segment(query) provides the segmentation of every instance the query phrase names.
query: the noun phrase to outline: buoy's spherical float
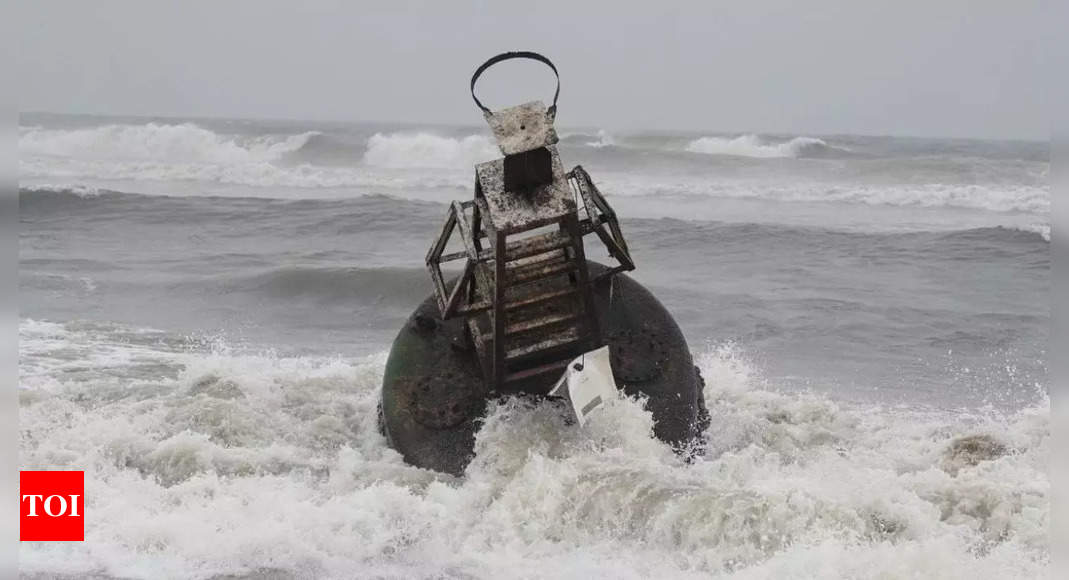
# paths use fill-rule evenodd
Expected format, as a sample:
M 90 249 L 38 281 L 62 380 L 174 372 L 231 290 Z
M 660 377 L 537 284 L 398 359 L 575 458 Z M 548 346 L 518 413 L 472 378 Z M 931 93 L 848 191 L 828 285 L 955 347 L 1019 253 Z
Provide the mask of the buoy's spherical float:
M 388 442 L 409 464 L 459 476 L 473 457 L 476 432 L 491 398 L 522 393 L 546 393 L 560 375 L 541 375 L 516 390 L 489 392 L 462 317 L 442 321 L 436 299 L 431 295 L 415 310 L 393 343 L 385 369 L 380 406 L 380 427 Z M 654 435 L 683 454 L 700 450 L 701 435 L 710 423 L 703 396 L 704 383 L 695 365 L 682 332 L 667 310 L 645 287 L 626 275 L 618 274 L 593 284 L 596 314 L 610 353 L 612 369 L 618 386 L 626 395 L 642 397 L 654 420 Z M 605 265 L 587 262 L 592 280 L 608 269 Z

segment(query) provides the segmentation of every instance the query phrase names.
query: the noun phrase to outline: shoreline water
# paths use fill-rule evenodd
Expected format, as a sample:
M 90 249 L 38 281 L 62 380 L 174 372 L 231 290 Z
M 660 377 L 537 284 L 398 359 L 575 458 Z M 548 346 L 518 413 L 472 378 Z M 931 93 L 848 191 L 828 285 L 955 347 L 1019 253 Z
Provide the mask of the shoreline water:
M 450 199 L 470 197 L 471 163 L 487 149 L 471 129 L 390 125 L 266 123 L 214 120 L 52 119 L 45 116 L 20 129 L 24 179 L 20 193 L 20 447 L 24 467 L 85 469 L 88 542 L 70 545 L 24 544 L 25 578 L 278 577 L 487 577 L 527 569 L 537 576 L 702 577 L 857 577 L 878 569 L 897 576 L 1037 577 L 1049 569 L 1049 483 L 1044 466 L 1049 447 L 1050 206 L 1049 161 L 1032 144 L 803 135 L 572 134 L 561 139 L 566 164 L 583 163 L 615 206 L 637 263 L 635 278 L 652 289 L 678 320 L 705 375 L 713 420 L 706 459 L 687 467 L 650 434 L 649 416 L 632 400 L 613 405 L 584 431 L 566 426 L 548 410 L 504 403 L 489 414 L 469 473 L 455 481 L 406 466 L 377 433 L 374 411 L 385 351 L 411 309 L 431 291 L 422 260 Z

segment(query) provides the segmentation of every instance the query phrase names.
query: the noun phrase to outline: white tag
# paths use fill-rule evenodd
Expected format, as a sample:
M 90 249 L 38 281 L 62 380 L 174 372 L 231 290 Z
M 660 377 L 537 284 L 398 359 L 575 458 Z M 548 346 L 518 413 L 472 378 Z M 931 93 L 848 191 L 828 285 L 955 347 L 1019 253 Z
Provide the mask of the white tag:
M 550 392 L 549 396 L 565 396 L 562 387 L 567 386 L 567 394 L 580 425 L 584 425 L 587 418 L 593 411 L 617 396 L 617 390 L 611 367 L 608 345 L 579 356 L 570 362 L 565 373 Z

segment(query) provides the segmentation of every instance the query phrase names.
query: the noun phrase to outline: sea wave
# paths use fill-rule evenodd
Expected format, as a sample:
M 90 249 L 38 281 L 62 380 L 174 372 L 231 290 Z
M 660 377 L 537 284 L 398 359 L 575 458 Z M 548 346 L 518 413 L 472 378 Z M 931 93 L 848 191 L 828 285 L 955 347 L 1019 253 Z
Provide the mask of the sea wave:
M 846 149 L 830 146 L 822 139 L 800 136 L 781 143 L 772 143 L 766 138 L 751 133 L 732 138 L 707 136 L 692 141 L 684 148 L 689 152 L 714 155 L 726 155 L 759 158 L 791 158 L 825 156 L 833 152 L 848 153 Z
M 24 573 L 88 574 L 126 578 L 247 576 L 347 578 L 355 576 L 508 576 L 521 566 L 555 578 L 616 577 L 861 577 L 876 569 L 891 577 L 1042 577 L 1050 566 L 1049 401 L 1014 413 L 955 413 L 844 403 L 813 393 L 783 393 L 768 384 L 741 350 L 730 344 L 713 345 L 695 358 L 708 382 L 706 402 L 713 415 L 706 457 L 688 465 L 652 435 L 652 419 L 639 400 L 623 399 L 604 406 L 582 429 L 552 406 L 511 400 L 494 403 L 476 440 L 476 456 L 461 479 L 407 466 L 377 431 L 375 412 L 386 354 L 356 360 L 235 353 L 222 341 L 167 344 L 159 333 L 26 322 L 20 325 L 20 423 L 22 461 L 26 469 L 84 469 L 95 512 L 88 543 L 26 543 L 19 560 Z M 163 372 L 126 372 L 152 364 Z
M 108 191 L 94 186 L 77 183 L 67 184 L 56 184 L 41 183 L 26 187 L 20 187 L 20 194 L 27 194 L 39 196 L 43 194 L 55 194 L 61 196 L 66 195 L 81 198 L 95 198 Z
M 195 163 L 180 163 L 157 161 L 125 162 L 70 159 L 39 158 L 20 159 L 20 175 L 25 179 L 54 181 L 58 180 L 79 181 L 92 180 L 115 181 L 202 182 L 269 189 L 273 188 L 328 189 L 339 188 L 378 189 L 470 189 L 473 179 L 471 171 L 422 171 L 414 169 L 395 169 L 358 166 L 352 167 L 329 167 L 306 163 L 287 165 L 265 162 L 254 162 L 237 164 Z
M 74 130 L 24 129 L 20 138 L 20 176 L 36 180 L 169 181 L 195 181 L 254 187 L 323 188 L 470 188 L 472 164 L 499 157 L 499 151 L 487 136 L 477 135 L 455 138 L 423 133 L 376 133 L 368 139 L 360 159 L 354 146 L 325 140 L 319 132 L 308 132 L 291 135 L 276 134 L 247 137 L 219 134 L 189 123 L 174 126 L 151 123 L 144 125 L 112 125 Z
M 423 132 L 415 133 L 400 133 L 377 133 L 369 138 L 363 160 L 365 164 L 372 166 L 397 169 L 406 168 L 433 168 L 462 170 L 469 173 L 473 165 L 500 157 L 500 153 L 497 147 L 489 137 L 482 135 L 469 135 L 461 138 L 445 137 Z
M 616 146 L 617 144 L 616 140 L 613 135 L 601 128 L 595 135 L 596 139 L 592 141 L 587 141 L 585 144 L 590 147 L 600 148 L 612 146 Z
M 774 182 L 766 183 L 743 180 L 682 179 L 669 177 L 638 177 L 619 173 L 613 174 L 606 173 L 598 181 L 599 187 L 608 194 L 661 197 L 672 196 L 689 196 L 746 199 L 758 199 L 781 202 L 827 202 L 929 208 L 962 208 L 1000 212 L 1021 212 L 1047 214 L 1050 210 L 1050 189 L 1044 186 L 983 184 L 885 184 L 802 182 L 783 184 Z
M 192 123 L 171 124 L 149 123 L 133 125 L 115 124 L 75 129 L 54 129 L 34 128 L 20 131 L 19 152 L 24 155 L 94 160 L 161 161 L 172 163 L 199 163 L 234 164 L 273 161 L 304 146 L 318 132 L 310 131 L 297 134 L 246 136 L 220 134 Z
M 1048 223 L 1032 223 L 1022 226 L 1016 226 L 1019 230 L 1039 235 L 1041 237 L 1047 242 L 1051 242 L 1051 225 Z

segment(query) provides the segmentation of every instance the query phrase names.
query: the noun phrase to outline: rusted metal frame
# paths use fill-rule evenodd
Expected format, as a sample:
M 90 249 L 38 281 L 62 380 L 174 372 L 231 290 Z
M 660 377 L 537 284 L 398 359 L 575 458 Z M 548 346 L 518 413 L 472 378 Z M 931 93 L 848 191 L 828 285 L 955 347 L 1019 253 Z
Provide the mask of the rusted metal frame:
M 601 213 L 601 218 L 610 217 L 615 218 L 615 213 L 603 195 L 593 182 L 589 174 L 580 166 L 575 166 L 582 178 L 581 182 L 588 187 L 584 189 L 588 191 L 591 201 L 598 209 Z
M 590 283 L 583 244 L 577 217 L 574 213 L 563 218 L 562 225 L 574 241 L 572 248 L 574 260 L 579 266 L 576 271 L 578 285 L 585 315 L 584 319 L 591 343 L 587 345 L 591 348 L 601 346 L 602 342 L 601 335 L 594 304 L 592 288 Z
M 618 239 L 612 236 L 604 230 L 604 226 L 594 227 L 593 231 L 600 238 L 614 258 L 623 266 L 626 271 L 634 270 L 635 266 L 626 246 L 623 244 L 622 237 Z M 608 224 L 612 229 L 612 222 Z
M 548 264 L 537 264 L 534 266 L 514 272 L 510 271 L 506 272 L 507 280 L 509 286 L 518 286 L 538 281 L 547 277 L 553 275 L 579 269 L 574 261 L 567 259 L 563 261 L 554 261 Z
M 535 343 L 514 348 L 507 351 L 506 356 L 507 360 L 512 360 L 529 357 L 533 355 L 543 356 L 546 351 L 559 351 L 564 347 L 568 347 L 574 343 L 579 342 L 583 339 L 583 334 L 575 327 L 570 327 L 561 333 L 556 335 L 552 335 L 545 339 Z
M 438 238 L 428 251 L 425 259 L 428 264 L 436 262 L 444 250 L 455 226 L 457 217 L 454 205 L 451 204 L 447 212 L 447 219 Z
M 441 255 L 452 234 L 457 222 L 455 208 L 450 206 L 445 223 L 441 233 L 436 241 L 429 250 L 426 257 L 426 265 L 431 276 L 437 302 L 444 319 L 446 311 L 448 293 L 445 284 L 440 267 L 440 261 Z
M 494 244 L 495 252 L 495 274 L 494 297 L 492 314 L 493 336 L 493 347 L 494 353 L 492 371 L 492 383 L 494 389 L 498 389 L 502 384 L 506 371 L 505 366 L 506 362 L 505 335 L 505 294 L 507 289 L 506 270 L 506 234 L 502 232 L 495 232 Z
M 456 309 L 456 313 L 462 315 L 470 317 L 488 310 L 493 306 L 489 300 L 483 300 L 476 303 L 462 304 L 458 305 Z
M 468 331 L 476 350 L 476 357 L 481 372 L 484 378 L 491 376 L 492 370 L 490 362 L 487 355 L 485 339 L 479 325 L 479 317 L 473 317 L 468 319 L 467 324 Z M 489 393 L 489 385 L 487 380 L 481 382 L 483 394 Z
M 429 258 L 433 263 L 431 275 L 436 287 L 436 294 L 443 319 L 449 319 L 456 313 L 462 289 L 469 285 L 473 270 L 472 247 L 467 225 L 466 207 L 471 207 L 471 202 L 463 203 L 454 201 L 451 205 L 449 216 L 446 223 L 448 229 L 443 231 L 443 235 L 429 253 Z M 454 227 L 459 228 L 462 241 L 467 251 L 466 255 L 467 259 L 462 275 L 456 281 L 452 289 L 447 290 L 441 272 L 440 265 L 443 260 L 441 254 L 448 242 Z M 456 255 L 451 254 L 446 259 Z
M 478 252 L 475 248 L 473 243 L 471 225 L 466 214 L 465 209 L 472 206 L 472 202 L 466 202 L 454 201 L 452 205 L 457 216 L 457 225 L 460 231 L 463 244 L 467 253 L 468 258 L 474 261 L 478 261 Z
M 454 314 L 457 308 L 462 288 L 467 287 L 471 282 L 474 265 L 473 261 L 469 259 L 465 263 L 464 271 L 458 279 L 446 303 L 445 309 L 443 313 L 443 319 L 448 319 Z
M 473 245 L 477 253 L 481 256 L 483 248 L 481 240 L 484 234 L 482 230 L 482 209 L 480 205 L 473 200 L 470 202 L 472 210 L 472 231 L 473 235 L 472 240 Z
M 576 204 L 577 212 L 579 207 L 583 207 L 583 211 L 589 218 L 590 214 L 587 206 L 587 202 L 581 191 L 578 181 L 573 169 L 565 174 L 565 178 L 573 194 L 573 198 Z
M 480 311 L 489 309 L 491 302 L 489 294 L 494 287 L 488 265 L 489 260 L 493 257 L 495 249 L 491 248 L 481 249 L 478 255 L 478 261 L 475 268 L 475 277 L 488 307 L 479 309 Z M 483 233 L 489 238 L 493 247 L 493 241 L 497 234 L 490 220 L 481 221 L 481 214 L 488 211 L 487 203 L 480 195 L 479 187 L 477 185 L 474 203 L 479 212 Z
M 614 210 L 594 183 L 587 172 L 580 166 L 576 166 L 571 172 L 583 196 L 585 203 L 596 208 L 597 212 L 587 212 L 591 217 L 589 225 L 584 224 L 584 229 L 597 233 L 613 255 L 629 270 L 633 270 L 635 266 L 625 239 L 620 228 L 619 223 Z M 602 228 L 599 222 L 603 222 L 608 225 L 612 234 L 610 238 Z
M 474 263 L 474 274 L 469 287 L 469 304 L 461 306 L 458 310 L 469 317 L 467 326 L 470 337 L 476 348 L 477 356 L 487 388 L 491 388 L 494 370 L 493 353 L 488 353 L 486 337 L 482 328 L 483 313 L 492 318 L 490 310 L 495 306 L 492 293 L 495 286 L 492 282 L 488 264 L 493 254 L 492 248 L 481 248 L 481 239 L 482 235 L 495 236 L 491 221 L 482 219 L 484 213 L 488 211 L 486 202 L 481 195 L 481 186 L 476 178 L 473 215 L 479 219 L 479 228 L 473 224 L 473 232 L 476 236 L 472 245 L 478 250 L 479 260 Z M 480 296 L 481 300 L 476 303 L 476 296 Z
M 577 165 L 572 171 L 568 173 L 570 183 L 574 181 L 575 187 L 582 199 L 584 207 L 589 218 L 592 224 L 596 226 L 600 223 L 601 219 L 600 215 L 593 210 L 597 207 L 591 195 L 587 185 L 592 186 L 589 175 L 582 167 Z
M 625 266 L 621 265 L 606 270 L 592 279 L 592 283 L 597 283 L 605 279 L 610 278 L 616 274 L 624 272 L 629 270 Z
M 442 275 L 438 267 L 433 264 L 429 264 L 428 267 L 434 288 L 436 300 L 444 320 L 445 317 L 446 309 L 446 291 Z
M 548 314 L 543 316 L 525 320 L 515 323 L 506 325 L 505 334 L 509 336 L 538 331 L 542 331 L 549 327 L 553 326 L 576 319 L 581 314 L 576 312 L 567 312 L 559 314 Z
M 468 259 L 465 265 L 464 273 L 451 293 L 447 305 L 450 315 L 454 312 L 468 316 L 480 313 L 490 308 L 491 304 L 489 300 L 475 302 L 476 290 L 475 286 L 477 282 L 486 288 L 490 288 L 489 281 L 484 276 L 480 276 L 481 264 L 478 240 L 474 238 L 472 225 L 468 220 L 466 209 L 472 209 L 474 215 L 478 215 L 478 209 L 475 203 L 471 201 L 464 202 L 454 201 L 452 205 L 454 213 L 458 214 L 456 221 L 465 249 L 465 255 Z M 459 305 L 460 290 L 462 285 L 468 289 L 468 304 Z
M 632 264 L 631 269 L 635 268 L 634 267 L 633 261 L 630 260 L 630 253 L 626 241 L 620 228 L 618 221 L 614 215 L 613 217 L 608 223 L 614 239 L 627 255 Z
M 483 258 L 483 254 L 481 240 L 481 209 L 479 205 L 473 202 L 473 231 L 475 235 L 473 240 L 473 244 L 478 253 L 480 262 Z M 467 288 L 467 302 L 470 306 L 476 302 L 477 288 L 476 282 L 474 274 Z M 478 269 L 478 262 L 476 262 L 473 267 Z M 476 190 L 478 190 L 478 181 L 476 178 Z
M 469 253 L 465 250 L 460 251 L 442 255 L 439 259 L 439 263 L 443 263 L 453 261 L 462 258 L 467 258 Z

